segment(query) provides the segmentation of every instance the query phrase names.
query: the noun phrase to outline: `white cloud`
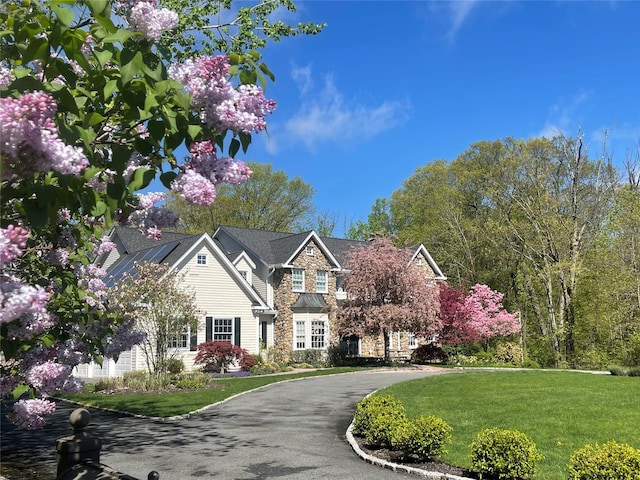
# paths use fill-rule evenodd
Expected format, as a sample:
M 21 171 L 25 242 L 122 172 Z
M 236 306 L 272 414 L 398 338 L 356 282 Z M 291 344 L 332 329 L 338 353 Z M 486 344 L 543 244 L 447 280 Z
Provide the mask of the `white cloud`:
M 574 135 L 580 128 L 580 122 L 579 109 L 591 96 L 591 92 L 586 90 L 579 90 L 570 100 L 561 99 L 551 106 L 547 119 L 543 127 L 535 136 L 550 138 L 561 134 L 568 136 Z
M 479 0 L 463 0 L 459 1 L 452 1 L 448 2 L 449 11 L 451 22 L 451 26 L 447 36 L 451 42 L 454 39 L 457 33 L 461 28 L 465 21 L 469 16 L 471 12 L 479 2 Z
M 446 1 L 436 0 L 429 1 L 429 8 L 432 14 L 441 19 L 446 24 L 447 32 L 445 36 L 449 43 L 453 43 L 457 34 L 470 16 L 473 9 L 479 4 L 481 0 L 450 0 Z
M 294 67 L 291 73 L 293 79 L 298 85 L 299 90 L 301 96 L 306 94 L 313 88 L 312 70 L 311 66 L 307 65 L 306 67 Z
M 313 86 L 311 67 L 293 69 L 293 76 L 300 88 L 301 96 L 301 103 L 297 112 L 283 123 L 269 125 L 270 139 L 266 146 L 270 153 L 277 153 L 280 149 L 302 144 L 310 151 L 314 152 L 317 146 L 328 143 L 353 146 L 353 145 L 370 139 L 383 132 L 394 128 L 407 120 L 409 107 L 406 101 L 387 101 L 374 105 L 366 105 L 356 100 L 347 100 L 335 84 L 331 75 L 325 76 L 322 90 L 316 90 Z

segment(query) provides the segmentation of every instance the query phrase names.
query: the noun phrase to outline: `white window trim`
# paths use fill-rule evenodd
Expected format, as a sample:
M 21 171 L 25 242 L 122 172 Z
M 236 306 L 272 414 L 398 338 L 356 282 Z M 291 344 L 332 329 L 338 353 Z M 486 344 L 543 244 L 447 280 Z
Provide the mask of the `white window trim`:
M 329 330 L 329 324 L 327 320 L 322 318 L 317 318 L 309 317 L 303 319 L 297 318 L 293 320 L 293 350 L 325 350 L 328 348 Z M 323 347 L 312 347 L 313 335 L 313 322 L 322 322 L 324 331 L 322 338 Z M 304 342 L 298 342 L 301 337 L 300 325 L 303 325 L 304 331 Z
M 180 338 L 178 337 L 183 337 L 185 341 L 184 346 L 174 346 L 172 345 L 174 338 L 169 337 L 167 346 L 168 350 L 173 351 L 185 351 L 190 349 L 191 330 L 190 326 L 186 326 L 186 332 L 178 335 L 175 339 Z
M 208 264 L 208 255 L 199 253 L 196 257 L 196 265 L 199 266 L 207 266 Z
M 293 268 L 291 273 L 292 279 L 292 291 L 295 292 L 304 292 L 305 290 L 305 269 Z M 302 283 L 301 287 L 296 288 L 294 281 L 294 273 L 296 272 L 301 272 L 302 276 Z
M 306 249 L 306 255 L 310 256 L 314 256 L 314 247 L 312 246 L 307 246 Z
M 234 317 L 213 317 L 211 333 L 213 341 L 228 341 L 229 343 L 233 343 L 234 333 Z M 221 322 L 224 321 L 229 321 L 231 329 L 230 332 L 216 332 L 216 322 Z M 216 335 L 228 335 L 230 336 L 229 340 L 225 340 L 215 339 Z
M 316 273 L 316 292 L 319 293 L 328 293 L 328 272 L 325 270 L 317 270 Z M 320 273 L 324 274 L 324 289 L 319 288 L 319 281 L 318 283 L 319 275 Z
M 408 348 L 412 349 L 416 349 L 418 346 L 418 341 L 417 336 L 413 333 L 409 332 L 408 335 Z

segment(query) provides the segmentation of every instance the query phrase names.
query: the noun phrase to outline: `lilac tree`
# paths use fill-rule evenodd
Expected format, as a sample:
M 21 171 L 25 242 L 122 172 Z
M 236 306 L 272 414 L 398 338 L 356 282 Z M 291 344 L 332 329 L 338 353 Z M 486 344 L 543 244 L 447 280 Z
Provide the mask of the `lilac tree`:
M 345 276 L 345 288 L 348 293 L 348 298 L 339 308 L 337 316 L 337 329 L 343 335 L 384 335 L 385 360 L 390 359 L 388 334 L 393 331 L 405 331 L 425 335 L 439 331 L 439 324 L 436 316 L 438 309 L 437 286 L 429 281 L 421 270 L 410 263 L 411 251 L 395 247 L 388 238 L 379 238 L 350 252 L 346 265 L 351 272 Z
M 211 204 L 218 183 L 240 183 L 248 178 L 251 170 L 235 156 L 249 147 L 251 134 L 265 129 L 265 117 L 276 107 L 256 84 L 273 75 L 253 48 L 263 45 L 248 34 L 254 25 L 263 25 L 270 10 L 289 1 L 264 2 L 270 6 L 245 10 L 236 24 L 242 25 L 242 42 L 234 42 L 234 35 L 224 34 L 232 48 L 209 57 L 194 56 L 196 27 L 177 14 L 200 2 L 174 0 L 169 4 L 184 7 L 173 10 L 159 5 L 158 0 L 125 0 L 115 3 L 105 0 L 7 2 L 0 7 L 0 169 L 2 194 L 0 201 L 0 345 L 2 349 L 0 397 L 16 399 L 11 417 L 21 428 L 40 428 L 55 405 L 45 398 L 54 391 L 78 389 L 80 384 L 70 376 L 75 364 L 115 357 L 143 338 L 134 327 L 136 320 L 108 307 L 103 271 L 92 264 L 93 258 L 114 248 L 104 235 L 115 222 L 135 225 L 152 239 L 161 236 L 161 227 L 175 225 L 177 217 L 161 205 L 163 193 L 138 194 L 155 179 L 192 203 Z M 205 40 L 200 46 L 211 53 L 212 42 Z M 177 151 L 188 151 L 186 158 L 178 158 Z M 276 41 L 283 30 L 270 33 Z M 178 48 L 172 43 L 179 36 Z

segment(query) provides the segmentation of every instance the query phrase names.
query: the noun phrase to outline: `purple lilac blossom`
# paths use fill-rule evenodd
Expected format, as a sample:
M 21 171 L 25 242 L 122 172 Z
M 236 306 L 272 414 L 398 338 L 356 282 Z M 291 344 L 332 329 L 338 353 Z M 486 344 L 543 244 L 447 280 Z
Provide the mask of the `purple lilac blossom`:
M 42 92 L 33 92 L 22 95 L 18 98 L 8 97 L 0 99 L 0 155 L 4 159 L 2 178 L 6 180 L 25 178 L 38 172 L 47 172 L 53 170 L 66 174 L 78 175 L 88 164 L 88 160 L 79 148 L 67 145 L 59 138 L 52 119 L 57 109 L 55 101 L 49 94 Z
M 23 400 L 18 401 L 14 406 L 12 412 L 7 415 L 10 420 L 21 429 L 34 430 L 42 428 L 46 423 L 42 415 L 54 413 L 56 405 L 50 401 L 42 399 L 35 399 Z
M 30 233 L 26 228 L 19 226 L 9 225 L 6 229 L 0 228 L 0 268 L 3 267 L 21 255 L 23 250 L 26 246 L 26 243 Z
M 266 125 L 264 117 L 274 111 L 277 104 L 272 100 L 265 99 L 262 89 L 255 85 L 244 85 L 235 89 L 228 79 L 229 63 L 227 56 L 219 55 L 215 57 L 196 57 L 188 60 L 181 64 L 172 64 L 169 69 L 169 75 L 184 85 L 186 90 L 192 97 L 192 108 L 200 113 L 201 119 L 206 126 L 214 129 L 220 133 L 226 130 L 230 130 L 237 134 L 263 131 Z
M 0 88 L 4 88 L 10 85 L 12 81 L 13 81 L 15 77 L 11 68 L 6 62 L 2 61 L 0 63 Z
M 131 2 L 121 2 L 120 6 L 124 7 L 126 17 L 130 24 L 132 30 L 140 32 L 147 38 L 156 44 L 159 40 L 164 30 L 173 30 L 179 23 L 179 18 L 177 13 L 169 9 L 165 8 L 158 9 L 158 2 L 154 0 L 138 0 Z
M 46 304 L 49 299 L 49 294 L 40 286 L 25 285 L 21 279 L 6 275 L 0 275 L 0 304 L 2 308 L 0 310 L 0 323 L 7 323 L 12 321 L 27 313 L 41 313 L 46 314 Z
M 68 365 L 57 363 L 53 361 L 49 361 L 32 367 L 26 372 L 26 378 L 30 385 L 36 388 L 41 395 L 46 395 L 62 388 L 69 377 L 71 373 L 71 367 Z

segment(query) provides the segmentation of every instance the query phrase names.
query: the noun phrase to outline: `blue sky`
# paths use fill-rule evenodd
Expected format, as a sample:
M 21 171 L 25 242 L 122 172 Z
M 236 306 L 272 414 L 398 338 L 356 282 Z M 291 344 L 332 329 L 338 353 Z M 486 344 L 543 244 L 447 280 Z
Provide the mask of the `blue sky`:
M 416 168 L 436 159 L 452 160 L 474 142 L 508 137 L 529 138 L 561 132 L 570 136 L 581 130 L 593 154 L 600 152 L 603 131 L 610 130 L 608 143 L 616 164 L 622 165 L 627 154 L 635 150 L 640 140 L 640 1 L 457 1 L 453 2 L 411 1 L 299 1 L 296 15 L 285 15 L 284 20 L 325 22 L 329 25 L 317 36 L 282 40 L 263 51 L 264 59 L 276 76 L 276 82 L 267 86 L 267 96 L 278 101 L 277 111 L 268 118 L 269 136 L 258 134 L 244 159 L 268 163 L 315 186 L 315 207 L 339 217 L 334 236 L 342 236 L 344 225 L 357 219 L 365 220 L 376 198 L 389 197 Z

